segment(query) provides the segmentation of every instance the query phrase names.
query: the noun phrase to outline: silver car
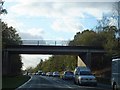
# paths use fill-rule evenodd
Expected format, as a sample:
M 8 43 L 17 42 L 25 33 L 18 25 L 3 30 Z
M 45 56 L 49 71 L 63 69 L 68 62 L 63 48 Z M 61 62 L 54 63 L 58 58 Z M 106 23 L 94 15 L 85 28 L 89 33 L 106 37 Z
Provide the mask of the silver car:
M 47 72 L 47 74 L 45 75 L 49 76 L 53 76 L 53 72 Z
M 97 85 L 97 81 L 95 77 L 91 72 L 89 68 L 85 67 L 77 67 L 74 72 L 74 83 L 80 85 L 92 85 L 96 86 Z
M 113 58 L 112 61 L 112 77 L 111 82 L 113 90 L 120 90 L 120 57 L 115 57 L 117 58 Z
M 62 77 L 63 80 L 70 80 L 74 78 L 74 73 L 70 71 L 65 71 Z
M 58 71 L 54 72 L 53 73 L 53 77 L 60 77 L 60 75 Z

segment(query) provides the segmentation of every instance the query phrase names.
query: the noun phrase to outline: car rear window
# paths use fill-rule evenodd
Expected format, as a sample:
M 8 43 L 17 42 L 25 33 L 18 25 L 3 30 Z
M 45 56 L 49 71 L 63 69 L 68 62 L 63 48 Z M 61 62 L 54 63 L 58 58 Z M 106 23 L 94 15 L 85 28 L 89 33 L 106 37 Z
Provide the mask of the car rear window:
M 65 74 L 69 75 L 73 75 L 73 72 L 66 72 Z

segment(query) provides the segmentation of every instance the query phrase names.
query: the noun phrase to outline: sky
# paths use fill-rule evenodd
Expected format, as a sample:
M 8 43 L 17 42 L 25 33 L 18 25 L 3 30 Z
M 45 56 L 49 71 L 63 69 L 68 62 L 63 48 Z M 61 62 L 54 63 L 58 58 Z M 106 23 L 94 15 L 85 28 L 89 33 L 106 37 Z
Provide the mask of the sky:
M 12 26 L 16 29 L 20 36 L 23 40 L 51 40 L 55 41 L 64 40 L 62 41 L 72 40 L 77 32 L 81 32 L 86 29 L 92 29 L 97 25 L 97 21 L 102 19 L 103 14 L 106 15 L 110 13 L 113 9 L 113 2 L 118 2 L 118 0 L 102 0 L 98 2 L 97 0 L 92 0 L 88 2 L 87 0 L 42 0 L 5 0 L 4 7 L 5 8 L 7 9 L 8 13 L 7 15 L 3 15 L 1 16 L 2 20 L 8 24 L 8 26 Z M 52 55 L 22 55 L 23 69 L 24 69 L 30 66 L 35 67 L 40 61 L 40 59 L 44 59 L 49 57 Z

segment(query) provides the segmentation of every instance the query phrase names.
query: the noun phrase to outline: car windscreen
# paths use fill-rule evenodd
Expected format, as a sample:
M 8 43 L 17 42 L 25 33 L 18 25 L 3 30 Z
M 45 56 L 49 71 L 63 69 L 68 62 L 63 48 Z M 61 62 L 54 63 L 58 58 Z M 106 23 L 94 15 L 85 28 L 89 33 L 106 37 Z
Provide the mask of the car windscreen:
M 59 72 L 55 72 L 52 74 L 59 74 Z
M 81 70 L 80 75 L 91 75 L 93 74 L 89 71 L 82 71 Z
M 73 75 L 73 72 L 66 72 L 65 75 Z

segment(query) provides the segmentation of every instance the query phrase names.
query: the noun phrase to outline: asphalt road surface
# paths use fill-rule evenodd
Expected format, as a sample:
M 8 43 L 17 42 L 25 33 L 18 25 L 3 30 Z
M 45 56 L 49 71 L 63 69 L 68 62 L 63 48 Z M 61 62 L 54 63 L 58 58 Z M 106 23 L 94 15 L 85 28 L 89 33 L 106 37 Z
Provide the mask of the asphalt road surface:
M 75 85 L 73 81 L 71 80 L 63 80 L 60 78 L 54 77 L 42 76 L 38 75 L 34 75 L 30 77 L 32 78 L 27 82 L 15 90 L 112 90 L 110 88 L 104 85 L 102 85 L 98 84 L 98 85 L 94 87 L 95 86 L 83 86 Z

